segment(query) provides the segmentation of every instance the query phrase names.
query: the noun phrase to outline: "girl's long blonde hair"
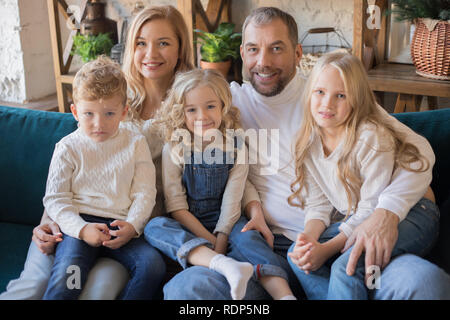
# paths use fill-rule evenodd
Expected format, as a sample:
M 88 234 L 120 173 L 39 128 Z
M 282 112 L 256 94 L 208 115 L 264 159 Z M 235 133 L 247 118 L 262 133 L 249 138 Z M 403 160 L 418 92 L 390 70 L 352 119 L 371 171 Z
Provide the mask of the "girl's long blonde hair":
M 419 172 L 429 170 L 429 161 L 421 155 L 417 147 L 405 141 L 405 136 L 391 125 L 385 122 L 385 117 L 377 105 L 375 97 L 370 87 L 365 69 L 359 59 L 349 53 L 330 53 L 322 56 L 314 67 L 305 86 L 302 101 L 304 108 L 303 120 L 297 136 L 295 147 L 295 161 L 296 179 L 291 185 L 292 194 L 288 197 L 288 203 L 293 206 L 304 208 L 305 202 L 301 195 L 301 191 L 305 186 L 306 181 L 305 176 L 306 170 L 304 162 L 310 151 L 314 138 L 321 135 L 320 130 L 312 115 L 310 106 L 313 89 L 319 75 L 326 66 L 333 66 L 338 70 L 344 83 L 347 100 L 352 110 L 345 122 L 345 133 L 342 150 L 337 163 L 337 175 L 345 190 L 348 203 L 347 217 L 357 207 L 362 182 L 352 160 L 352 152 L 358 139 L 358 130 L 361 124 L 369 122 L 373 124 L 391 139 L 391 149 L 378 151 L 389 151 L 394 150 L 395 156 L 395 167 L 400 167 L 410 171 Z M 413 169 L 410 164 L 420 162 L 420 167 Z
M 240 128 L 239 119 L 239 111 L 236 107 L 232 106 L 232 98 L 229 85 L 222 75 L 218 71 L 210 70 L 195 69 L 187 72 L 177 74 L 171 88 L 168 93 L 166 99 L 163 103 L 161 108 L 157 111 L 155 124 L 160 126 L 161 132 L 166 142 L 171 142 L 172 135 L 176 129 L 184 129 L 188 130 L 185 121 L 185 117 L 184 110 L 186 93 L 193 89 L 198 87 L 207 86 L 212 89 L 217 96 L 222 102 L 222 122 L 219 128 L 223 135 L 226 136 L 226 129 L 236 129 Z
M 179 47 L 179 59 L 174 71 L 174 73 L 193 69 L 193 65 L 191 61 L 192 49 L 189 40 L 189 36 L 187 27 L 181 14 L 177 9 L 172 6 L 169 5 L 165 6 L 155 6 L 144 9 L 135 16 L 128 30 L 123 63 L 123 70 L 127 78 L 129 91 L 128 93 L 131 116 L 132 119 L 139 119 L 141 110 L 146 97 L 146 93 L 143 78 L 134 65 L 134 57 L 137 37 L 143 25 L 150 21 L 160 19 L 166 20 L 171 24 L 178 39 Z

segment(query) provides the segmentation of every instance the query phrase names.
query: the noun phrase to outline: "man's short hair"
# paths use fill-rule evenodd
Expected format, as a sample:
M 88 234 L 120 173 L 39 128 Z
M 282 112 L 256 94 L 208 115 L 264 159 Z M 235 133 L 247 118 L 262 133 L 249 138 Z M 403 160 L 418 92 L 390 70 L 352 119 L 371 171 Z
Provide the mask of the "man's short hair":
M 245 35 L 245 30 L 249 23 L 253 23 L 257 25 L 263 25 L 267 24 L 271 22 L 275 19 L 280 19 L 287 26 L 288 30 L 288 35 L 291 42 L 294 48 L 298 43 L 298 29 L 297 24 L 294 18 L 289 14 L 275 7 L 261 7 L 253 10 L 247 17 L 243 25 L 242 32 L 243 38 Z
M 109 98 L 118 94 L 123 100 L 124 107 L 126 105 L 127 99 L 127 83 L 124 74 L 121 70 L 120 65 L 105 56 L 101 56 L 96 59 L 85 64 L 81 68 L 76 74 L 73 83 L 73 96 L 74 104 L 81 100 L 90 101 Z

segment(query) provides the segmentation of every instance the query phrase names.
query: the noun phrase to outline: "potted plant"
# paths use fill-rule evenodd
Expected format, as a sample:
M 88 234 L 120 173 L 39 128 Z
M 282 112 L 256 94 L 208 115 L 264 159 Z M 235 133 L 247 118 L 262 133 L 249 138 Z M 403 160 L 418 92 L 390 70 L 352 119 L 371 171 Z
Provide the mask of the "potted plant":
M 95 59 L 98 55 L 105 54 L 109 56 L 113 46 L 113 42 L 108 33 L 100 33 L 97 35 L 84 35 L 78 34 L 73 37 L 73 41 L 74 46 L 71 55 L 75 54 L 80 56 L 85 63 Z
M 387 12 L 396 14 L 396 21 L 409 21 L 415 24 L 415 30 L 411 45 L 411 54 L 412 60 L 416 68 L 416 72 L 420 75 L 425 77 L 442 80 L 450 80 L 450 0 L 391 0 L 395 7 Z
M 239 52 L 238 50 L 241 43 L 241 33 L 232 33 L 235 25 L 231 23 L 221 23 L 216 30 L 212 33 L 197 29 L 194 30 L 198 35 L 199 41 L 197 42 L 201 44 L 200 52 L 201 56 L 200 67 L 203 69 L 218 69 L 226 78 L 231 65 L 231 59 L 235 59 L 239 57 Z

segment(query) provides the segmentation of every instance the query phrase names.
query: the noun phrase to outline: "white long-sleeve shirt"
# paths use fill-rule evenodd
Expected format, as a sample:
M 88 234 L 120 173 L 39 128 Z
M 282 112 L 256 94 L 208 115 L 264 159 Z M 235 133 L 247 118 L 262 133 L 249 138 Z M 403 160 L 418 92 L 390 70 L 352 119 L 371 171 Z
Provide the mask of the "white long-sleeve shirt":
M 99 143 L 93 141 L 78 129 L 62 139 L 56 144 L 49 170 L 45 195 L 43 202 L 48 214 L 60 227 L 63 233 L 79 239 L 79 232 L 87 223 L 78 215 L 82 213 L 102 217 L 123 220 L 132 224 L 138 234 L 141 234 L 150 216 L 155 203 L 156 190 L 155 185 L 155 169 L 147 142 L 143 136 L 124 128 L 120 128 L 114 136 L 103 142 Z
M 350 156 L 352 168 L 361 180 L 362 184 L 358 195 L 359 199 L 356 211 L 350 210 L 350 216 L 341 225 L 339 229 L 348 237 L 352 234 L 353 230 L 367 218 L 376 208 L 380 194 L 389 186 L 394 169 L 395 156 L 390 137 L 374 125 L 366 122 L 358 130 L 358 138 Z M 322 142 L 320 137 L 316 135 L 312 146 L 305 160 L 307 179 L 307 187 L 302 194 L 305 200 L 305 224 L 312 219 L 319 219 L 328 227 L 330 223 L 330 214 L 334 208 L 345 215 L 349 207 L 344 187 L 337 174 L 337 165 L 343 146 L 343 140 L 330 155 L 325 156 Z M 426 180 L 421 183 L 426 191 L 427 184 Z M 356 205 L 354 201 L 349 209 Z
M 271 135 L 279 150 L 273 156 L 263 157 L 263 161 L 272 161 L 272 168 L 277 168 L 273 174 L 261 174 L 263 169 L 268 167 L 264 163 L 250 164 L 249 179 L 254 185 L 261 200 L 267 222 L 273 233 L 282 234 L 294 242 L 297 234 L 303 231 L 305 214 L 303 210 L 289 205 L 286 200 L 291 194 L 290 185 L 295 179 L 295 169 L 293 159 L 293 144 L 302 119 L 303 107 L 301 101 L 301 97 L 305 82 L 298 71 L 280 94 L 272 97 L 267 97 L 256 92 L 250 84 L 240 85 L 236 83 L 231 83 L 231 90 L 233 98 L 233 104 L 241 110 L 241 123 L 244 130 L 251 129 L 278 129 L 279 141 L 276 141 L 276 135 Z M 386 116 L 386 120 L 407 136 L 407 141 L 414 144 L 430 162 L 430 168 L 424 173 L 415 173 L 399 168 L 394 171 L 391 182 L 380 195 L 376 207 L 390 210 L 399 216 L 400 222 L 404 219 L 412 206 L 422 197 L 431 181 L 432 175 L 432 166 L 435 160 L 433 151 L 426 139 L 415 133 L 409 128 L 391 116 L 380 107 Z M 244 203 L 257 199 L 257 194 L 249 188 L 244 193 Z M 271 150 L 272 142 L 269 138 L 267 150 Z M 248 150 L 251 158 L 252 150 Z

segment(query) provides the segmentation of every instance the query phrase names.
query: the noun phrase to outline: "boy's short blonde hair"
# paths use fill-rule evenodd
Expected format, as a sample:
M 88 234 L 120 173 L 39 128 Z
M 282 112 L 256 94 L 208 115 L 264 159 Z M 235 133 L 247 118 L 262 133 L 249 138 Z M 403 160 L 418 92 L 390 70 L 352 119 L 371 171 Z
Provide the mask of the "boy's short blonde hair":
M 127 102 L 127 82 L 124 74 L 121 70 L 120 65 L 105 56 L 99 56 L 98 58 L 85 64 L 81 68 L 76 74 L 73 83 L 73 98 L 75 105 L 79 100 L 90 101 L 108 98 L 118 94 L 122 99 L 124 107 Z

